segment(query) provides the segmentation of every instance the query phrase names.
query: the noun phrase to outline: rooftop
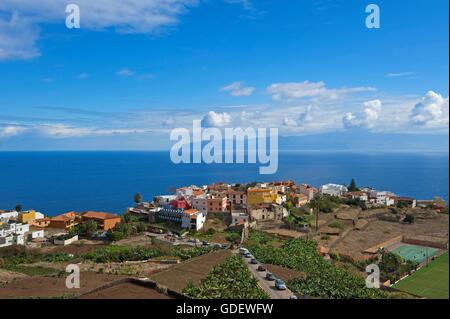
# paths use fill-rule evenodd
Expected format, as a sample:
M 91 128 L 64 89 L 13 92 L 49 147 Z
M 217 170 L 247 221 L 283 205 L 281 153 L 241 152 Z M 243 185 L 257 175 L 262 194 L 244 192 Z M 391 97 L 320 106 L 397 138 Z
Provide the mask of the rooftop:
M 112 214 L 104 212 L 99 212 L 89 211 L 82 214 L 82 217 L 87 218 L 101 219 L 104 220 L 111 219 L 120 218 L 120 216 L 115 214 Z

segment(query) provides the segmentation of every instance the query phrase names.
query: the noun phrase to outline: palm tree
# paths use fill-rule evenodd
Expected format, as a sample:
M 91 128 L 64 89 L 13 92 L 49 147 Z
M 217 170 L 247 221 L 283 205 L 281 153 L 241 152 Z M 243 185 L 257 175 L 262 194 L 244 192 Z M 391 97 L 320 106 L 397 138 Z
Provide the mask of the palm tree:
M 142 202 L 142 195 L 140 193 L 136 193 L 134 196 L 134 200 L 136 204 L 138 204 Z

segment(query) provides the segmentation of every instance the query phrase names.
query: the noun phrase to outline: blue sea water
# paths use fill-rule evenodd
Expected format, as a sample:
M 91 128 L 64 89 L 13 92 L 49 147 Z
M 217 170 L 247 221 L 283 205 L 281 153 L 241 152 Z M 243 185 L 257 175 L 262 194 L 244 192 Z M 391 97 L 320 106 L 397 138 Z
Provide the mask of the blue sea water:
M 238 182 L 265 181 L 292 179 L 299 183 L 307 183 L 317 186 L 331 182 L 348 184 L 351 178 L 355 178 L 359 186 L 369 186 L 382 190 L 390 190 L 400 195 L 411 196 L 421 199 L 428 199 L 438 195 L 448 201 L 448 189 L 449 170 L 448 153 L 379 153 L 373 154 L 351 153 L 297 152 L 281 152 L 279 156 L 279 169 L 275 175 L 259 175 L 259 165 L 255 164 L 187 164 L 175 165 L 170 160 L 168 152 L 0 152 L 0 209 L 10 209 L 21 203 L 24 209 L 35 209 L 49 215 L 53 215 L 72 210 L 78 211 L 93 210 L 123 213 L 128 206 L 133 205 L 133 195 L 139 191 L 149 201 L 154 195 L 168 193 L 178 186 L 195 184 L 200 185 L 221 181 L 233 183 Z

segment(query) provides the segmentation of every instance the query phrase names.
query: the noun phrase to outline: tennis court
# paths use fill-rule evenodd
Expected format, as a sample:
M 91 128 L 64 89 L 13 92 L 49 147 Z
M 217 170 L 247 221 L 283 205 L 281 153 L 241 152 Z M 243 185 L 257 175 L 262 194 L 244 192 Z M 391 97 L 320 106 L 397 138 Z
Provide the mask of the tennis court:
M 448 253 L 445 253 L 432 262 L 427 266 L 423 267 L 410 276 L 402 280 L 393 286 L 394 288 L 423 297 L 435 299 L 449 299 L 449 266 Z
M 400 256 L 405 260 L 416 261 L 414 262 L 421 263 L 429 259 L 437 253 L 439 249 L 428 247 L 412 245 L 402 245 L 393 249 L 392 252 Z

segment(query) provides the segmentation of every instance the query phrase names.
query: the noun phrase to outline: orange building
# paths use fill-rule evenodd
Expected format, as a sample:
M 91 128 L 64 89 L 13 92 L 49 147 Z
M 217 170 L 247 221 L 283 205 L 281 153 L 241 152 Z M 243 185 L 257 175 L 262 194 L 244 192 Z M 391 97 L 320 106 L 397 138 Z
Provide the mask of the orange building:
M 217 197 L 212 197 L 207 199 L 207 209 L 208 213 L 218 213 L 225 212 L 227 209 L 227 204 L 228 200 L 226 196 L 225 197 L 221 197 L 215 198 Z
M 48 226 L 51 228 L 55 228 L 69 230 L 71 229 L 80 223 L 80 218 L 76 212 L 68 212 L 66 213 L 52 217 Z
M 31 226 L 39 227 L 40 228 L 44 228 L 49 227 L 49 226 L 51 222 L 51 218 L 43 218 L 41 219 L 37 219 L 33 221 L 30 221 L 29 224 Z
M 114 228 L 117 224 L 121 222 L 121 218 L 119 215 L 102 212 L 99 212 L 90 211 L 83 213 L 81 216 L 83 222 L 85 222 L 89 220 L 93 220 L 97 223 L 98 227 L 98 229 L 103 230 L 109 230 Z

